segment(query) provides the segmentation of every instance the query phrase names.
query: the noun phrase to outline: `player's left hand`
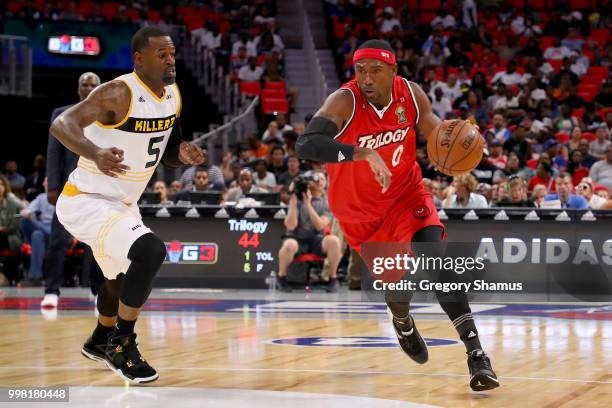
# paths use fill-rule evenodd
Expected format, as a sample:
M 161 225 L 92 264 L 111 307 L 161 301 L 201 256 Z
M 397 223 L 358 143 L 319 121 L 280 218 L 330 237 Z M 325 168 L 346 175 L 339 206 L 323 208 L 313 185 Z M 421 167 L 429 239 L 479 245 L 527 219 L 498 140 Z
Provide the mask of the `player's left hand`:
M 201 148 L 194 144 L 186 142 L 181 142 L 179 149 L 179 160 L 185 164 L 194 165 L 200 165 L 205 162 L 205 157 L 203 152 Z

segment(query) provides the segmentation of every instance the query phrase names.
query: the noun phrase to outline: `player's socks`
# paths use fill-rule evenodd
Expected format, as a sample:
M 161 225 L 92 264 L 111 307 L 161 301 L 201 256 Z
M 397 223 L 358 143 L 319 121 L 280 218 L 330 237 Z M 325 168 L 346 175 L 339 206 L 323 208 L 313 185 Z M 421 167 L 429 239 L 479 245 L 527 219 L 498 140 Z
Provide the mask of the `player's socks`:
M 470 387 L 475 391 L 484 391 L 499 387 L 499 382 L 496 375 L 493 370 L 489 359 L 482 349 L 477 349 L 467 353 L 468 357 L 467 362 L 470 375 Z
M 103 325 L 98 321 L 95 329 L 92 335 L 92 339 L 97 342 L 106 344 L 106 343 L 108 339 L 108 334 L 112 332 L 113 332 L 114 328 L 113 326 L 109 327 Z
M 468 353 L 478 349 L 482 349 L 479 339 L 478 333 L 471 313 L 466 313 L 453 320 L 453 324 L 465 346 Z
M 133 333 L 136 321 L 137 320 L 125 320 L 118 316 L 117 318 L 117 322 L 115 326 L 115 334 L 120 335 L 125 335 Z
M 428 353 L 427 346 L 417 329 L 412 316 L 409 315 L 404 318 L 392 317 L 392 323 L 401 348 L 411 359 L 420 364 L 424 364 L 428 359 Z

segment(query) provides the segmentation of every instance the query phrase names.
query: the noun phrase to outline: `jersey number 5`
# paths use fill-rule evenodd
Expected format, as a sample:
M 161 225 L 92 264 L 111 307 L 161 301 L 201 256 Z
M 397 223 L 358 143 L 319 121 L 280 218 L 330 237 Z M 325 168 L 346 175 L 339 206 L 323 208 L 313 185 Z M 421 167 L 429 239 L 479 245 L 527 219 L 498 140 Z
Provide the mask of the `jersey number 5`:
M 152 137 L 149 141 L 148 150 L 148 154 L 151 155 L 155 155 L 155 158 L 145 164 L 145 168 L 148 168 L 156 165 L 159 159 L 160 154 L 161 152 L 159 147 L 154 147 L 154 144 L 161 142 L 164 140 L 164 136 L 158 136 L 156 137 Z

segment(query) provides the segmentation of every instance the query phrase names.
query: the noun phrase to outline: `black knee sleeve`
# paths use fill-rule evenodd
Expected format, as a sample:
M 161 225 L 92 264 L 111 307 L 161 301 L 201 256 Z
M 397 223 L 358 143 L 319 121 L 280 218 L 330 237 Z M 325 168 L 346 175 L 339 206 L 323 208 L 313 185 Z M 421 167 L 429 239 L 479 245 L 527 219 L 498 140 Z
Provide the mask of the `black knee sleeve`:
M 152 233 L 147 233 L 136 240 L 133 244 L 128 253 L 128 258 L 132 261 L 128 269 L 120 296 L 121 302 L 130 307 L 137 308 L 141 307 L 145 302 L 151 292 L 153 280 L 155 276 L 166 256 L 166 250 L 165 245 L 157 236 Z
M 101 286 L 97 298 L 97 311 L 103 316 L 109 317 L 116 316 L 118 312 L 118 302 L 125 274 L 119 274 L 116 279 L 110 280 L 106 280 Z

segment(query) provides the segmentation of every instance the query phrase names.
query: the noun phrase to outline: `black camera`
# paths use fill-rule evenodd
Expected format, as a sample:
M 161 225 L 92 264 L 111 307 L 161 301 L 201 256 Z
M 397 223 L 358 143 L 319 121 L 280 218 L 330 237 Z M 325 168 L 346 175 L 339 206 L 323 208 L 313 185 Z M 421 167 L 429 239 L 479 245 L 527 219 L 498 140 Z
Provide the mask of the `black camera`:
M 293 184 L 293 193 L 297 195 L 298 200 L 302 200 L 303 194 L 308 191 L 308 187 L 310 182 L 315 180 L 313 177 L 300 175 L 294 179 Z

